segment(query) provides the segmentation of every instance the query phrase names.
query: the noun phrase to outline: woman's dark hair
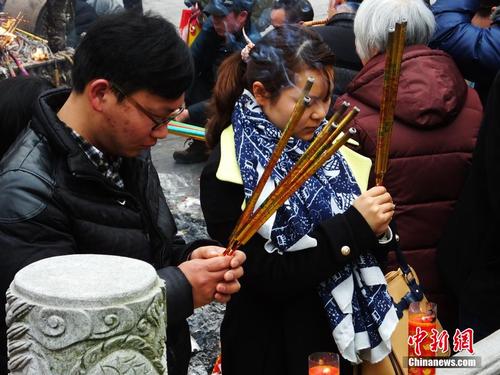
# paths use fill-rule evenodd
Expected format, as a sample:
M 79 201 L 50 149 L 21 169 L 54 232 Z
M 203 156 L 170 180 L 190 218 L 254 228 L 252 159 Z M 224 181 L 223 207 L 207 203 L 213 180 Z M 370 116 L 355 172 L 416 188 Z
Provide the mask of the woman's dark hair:
M 42 78 L 18 76 L 18 77 L 0 80 L 0 158 L 2 157 L 21 132 L 27 125 L 33 114 L 33 110 L 37 97 L 44 91 L 53 87 L 50 82 Z
M 225 128 L 230 125 L 234 105 L 245 88 L 251 90 L 253 83 L 258 81 L 262 83 L 272 100 L 277 99 L 281 90 L 294 85 L 295 74 L 307 68 L 315 69 L 323 73 L 329 83 L 328 97 L 330 97 L 333 86 L 333 70 L 334 56 L 329 48 L 314 31 L 299 26 L 287 25 L 271 31 L 255 44 L 250 53 L 250 57 L 247 63 L 243 62 L 239 52 L 232 55 L 221 64 L 218 71 L 218 76 L 209 107 L 209 117 L 207 125 L 207 144 L 213 148 L 219 141 L 220 135 Z
M 179 36 L 176 27 L 162 17 L 148 14 L 141 15 L 130 12 L 124 12 L 101 17 L 93 23 L 75 52 L 74 63 L 72 71 L 73 89 L 77 92 L 81 93 L 89 82 L 97 78 L 104 78 L 118 85 L 128 94 L 141 90 L 145 90 L 155 95 L 168 99 L 177 99 L 186 91 L 192 81 L 194 70 L 189 48 Z

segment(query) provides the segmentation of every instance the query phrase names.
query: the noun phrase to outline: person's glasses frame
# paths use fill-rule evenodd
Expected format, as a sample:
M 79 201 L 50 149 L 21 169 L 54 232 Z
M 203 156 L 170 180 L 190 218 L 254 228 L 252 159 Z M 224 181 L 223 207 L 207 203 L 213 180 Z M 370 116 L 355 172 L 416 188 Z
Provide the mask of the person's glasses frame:
M 138 110 L 151 120 L 154 124 L 151 130 L 155 130 L 163 126 L 167 125 L 185 110 L 185 104 L 183 104 L 178 108 L 172 112 L 167 116 L 162 118 L 154 115 L 148 111 L 139 103 L 132 97 L 127 94 L 124 90 L 114 83 L 110 83 L 111 88 L 126 99 Z

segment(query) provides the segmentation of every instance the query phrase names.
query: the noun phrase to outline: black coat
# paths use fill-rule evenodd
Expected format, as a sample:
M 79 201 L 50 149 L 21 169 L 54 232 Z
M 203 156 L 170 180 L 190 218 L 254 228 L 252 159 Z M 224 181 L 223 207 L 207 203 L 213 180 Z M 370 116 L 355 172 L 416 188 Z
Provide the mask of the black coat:
M 335 55 L 334 74 L 335 82 L 334 91 L 335 95 L 341 95 L 345 93 L 347 85 L 351 82 L 354 77 L 362 68 L 362 64 L 356 52 L 355 43 L 355 37 L 353 28 L 355 13 L 338 13 L 331 18 L 326 25 L 312 28 L 317 32 Z
M 119 189 L 106 179 L 89 160 L 55 114 L 65 101 L 69 92 L 64 90 L 53 90 L 43 95 L 38 104 L 31 124 L 17 139 L 0 163 L 0 283 L 1 305 L 5 305 L 5 293 L 17 271 L 31 263 L 47 257 L 70 254 L 87 253 L 118 255 L 139 259 L 154 265 L 160 277 L 165 280 L 168 293 L 167 335 L 169 374 L 186 374 L 190 353 L 190 340 L 185 319 L 192 313 L 193 308 L 191 287 L 184 275 L 177 267 L 171 267 L 185 260 L 189 251 L 182 240 L 176 237 L 176 227 L 162 192 L 157 173 L 148 154 L 143 157 L 124 159 L 121 170 L 126 189 Z M 1 317 L 0 373 L 6 373 L 6 363 L 5 310 L 1 309 Z
M 444 235 L 438 247 L 438 259 L 442 274 L 457 297 L 462 308 L 478 317 L 480 322 L 485 324 L 492 331 L 500 328 L 499 312 L 500 306 L 500 243 L 498 239 L 498 232 L 500 224 L 500 72 L 493 83 L 474 154 L 470 173 Z
M 264 248 L 265 239 L 257 234 L 242 249 L 248 257 L 244 265 L 245 275 L 240 279 L 241 289 L 228 303 L 221 329 L 222 367 L 225 375 L 302 375 L 307 373 L 308 355 L 318 351 L 338 352 L 331 331 L 317 288 L 319 284 L 367 249 L 373 249 L 378 245 L 375 236 L 367 223 L 355 208 L 351 207 L 344 213 L 322 222 L 310 235 L 318 240 L 317 247 L 301 251 L 289 252 L 283 255 L 276 253 L 268 254 Z M 220 148 L 216 147 L 202 173 L 200 199 L 208 230 L 211 237 L 225 244 L 241 212 L 241 205 L 244 199 L 243 185 L 218 180 L 216 174 L 220 159 Z M 343 360 L 341 374 L 351 374 L 350 365 Z M 342 255 L 340 249 L 347 244 L 351 250 L 347 256 Z
M 214 29 L 211 16 L 204 22 L 202 30 L 193 43 L 190 48 L 195 68 L 195 78 L 191 86 L 186 93 L 186 102 L 190 117 L 189 119 L 190 123 L 200 126 L 205 126 L 207 119 L 207 109 L 208 101 L 212 94 L 212 90 L 215 84 L 217 76 L 217 71 L 222 61 L 235 52 L 244 48 L 246 44 L 241 30 L 227 38 L 223 36 L 219 36 Z M 245 25 L 245 30 L 252 40 L 257 41 L 257 35 L 252 26 L 249 19 Z

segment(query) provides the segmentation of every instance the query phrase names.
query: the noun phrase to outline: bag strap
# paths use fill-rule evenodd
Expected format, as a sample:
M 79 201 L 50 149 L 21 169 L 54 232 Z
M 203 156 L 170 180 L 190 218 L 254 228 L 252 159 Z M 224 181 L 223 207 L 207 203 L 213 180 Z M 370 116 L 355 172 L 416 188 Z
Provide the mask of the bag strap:
M 403 274 L 405 281 L 409 288 L 409 292 L 405 294 L 399 302 L 394 302 L 397 312 L 399 319 L 401 319 L 403 315 L 403 311 L 409 308 L 409 306 L 412 302 L 421 301 L 424 296 L 422 289 L 409 265 L 403 252 L 401 249 L 398 236 L 396 237 L 395 246 L 396 259 Z

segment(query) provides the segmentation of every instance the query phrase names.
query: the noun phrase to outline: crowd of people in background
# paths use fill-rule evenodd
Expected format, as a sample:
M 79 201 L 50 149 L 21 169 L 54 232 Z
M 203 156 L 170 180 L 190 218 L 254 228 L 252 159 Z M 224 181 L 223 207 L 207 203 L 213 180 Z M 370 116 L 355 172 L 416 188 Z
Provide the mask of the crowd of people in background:
M 350 374 L 354 363 L 377 357 L 383 338 L 359 349 L 344 344 L 349 332 L 341 322 L 348 314 L 355 323 L 363 319 L 338 307 L 341 302 L 351 307 L 355 300 L 339 298 L 333 305 L 331 295 L 346 295 L 338 281 L 359 278 L 357 271 L 369 263 L 378 272 L 370 281 L 399 266 L 392 250 L 397 239 L 410 265 L 415 269 L 428 299 L 438 304 L 439 319 L 446 330 L 473 328 L 477 341 L 500 329 L 497 311 L 500 307 L 500 246 L 495 234 L 500 221 L 500 200 L 496 191 L 500 175 L 500 6 L 499 0 L 331 0 L 322 25 L 311 25 L 316 11 L 308 0 L 188 0 L 184 5 L 201 9 L 202 29 L 188 48 L 168 21 L 142 12 L 142 1 L 76 0 L 77 45 L 72 88 L 51 90 L 51 83 L 37 78 L 19 78 L 0 81 L 0 264 L 2 301 L 14 273 L 27 264 L 48 256 L 88 252 L 131 256 L 153 264 L 167 284 L 170 323 L 168 334 L 169 374 L 185 375 L 189 358 L 189 342 L 185 320 L 194 309 L 215 300 L 228 303 L 221 332 L 224 375 L 267 374 L 306 374 L 308 353 L 333 350 L 342 354 L 342 374 Z M 283 178 L 325 124 L 325 120 L 346 101 L 361 110 L 351 124 L 356 131 L 353 142 L 336 154 L 298 190 L 232 259 L 219 258 L 241 214 L 243 203 L 249 199 L 291 114 L 301 88 L 309 76 L 316 78 L 308 105 L 265 189 L 269 193 Z M 176 227 L 162 193 L 148 149 L 167 135 L 166 124 L 173 119 L 206 128 L 206 142 L 190 139 L 185 149 L 172 152 L 176 163 L 188 164 L 206 162 L 201 177 L 201 205 L 211 239 L 187 245 L 176 234 Z M 375 160 L 389 28 L 402 19 L 408 21 L 387 171 L 383 186 L 377 186 L 369 162 Z M 369 297 L 388 309 L 364 312 L 385 317 L 389 326 L 393 313 L 384 287 L 381 293 Z M 356 330 L 372 337 L 389 328 L 377 321 Z M 0 344 L 0 371 L 6 368 L 7 348 Z M 362 170 L 350 158 L 363 158 L 369 165 Z M 117 207 L 114 202 L 123 199 L 127 204 Z M 103 225 L 111 216 L 114 227 Z M 93 241 L 84 235 L 91 229 Z

